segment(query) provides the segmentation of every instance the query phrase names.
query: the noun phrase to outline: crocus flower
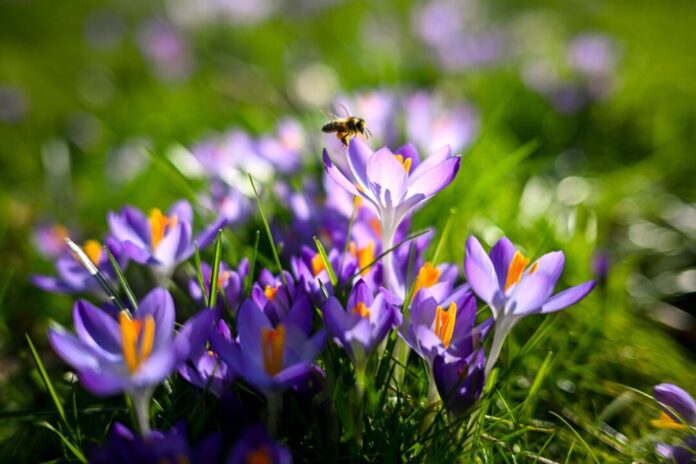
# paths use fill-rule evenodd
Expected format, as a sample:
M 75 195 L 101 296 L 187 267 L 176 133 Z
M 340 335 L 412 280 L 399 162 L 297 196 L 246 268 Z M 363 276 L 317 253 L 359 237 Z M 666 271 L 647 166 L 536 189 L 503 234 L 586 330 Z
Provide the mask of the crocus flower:
M 410 347 L 431 365 L 437 356 L 443 356 L 448 361 L 454 358 L 464 358 L 468 356 L 476 349 L 480 347 L 484 338 L 490 328 L 491 322 L 487 321 L 475 328 L 476 305 L 474 296 L 469 290 L 469 286 L 465 284 L 460 286 L 443 299 L 436 298 L 427 290 L 423 290 L 416 295 L 411 305 L 409 318 L 405 320 L 400 332 L 402 337 Z
M 108 438 L 103 444 L 88 453 L 89 462 L 95 464 L 108 464 L 117 462 L 133 464 L 168 463 L 214 463 L 219 462 L 222 450 L 222 441 L 219 434 L 213 434 L 205 438 L 195 446 L 191 445 L 187 438 L 187 428 L 184 422 L 177 423 L 171 430 L 165 432 L 154 430 L 141 437 L 137 436 L 123 424 L 117 422 L 113 424 Z
M 252 211 L 250 198 L 238 189 L 219 179 L 213 178 L 208 189 L 200 198 L 200 204 L 205 208 L 217 214 L 218 221 L 224 221 L 225 225 L 231 227 L 243 224 L 249 217 Z
M 32 235 L 32 242 L 35 248 L 44 258 L 55 259 L 64 254 L 68 249 L 65 241 L 70 235 L 68 230 L 64 225 L 57 223 L 43 223 L 36 226 Z
M 219 316 L 228 306 L 235 314 L 244 297 L 244 282 L 249 272 L 249 262 L 247 258 L 243 258 L 239 263 L 236 270 L 233 270 L 226 264 L 221 261 L 219 269 L 217 286 L 221 291 L 225 298 L 218 298 L 216 303 Z M 203 303 L 203 296 L 198 279 L 194 277 L 189 281 L 188 286 L 189 293 L 196 302 Z M 201 263 L 201 269 L 203 280 L 207 290 L 209 292 L 212 276 L 212 268 L 206 263 Z
M 273 392 L 290 387 L 306 379 L 312 372 L 312 363 L 318 354 L 325 340 L 325 333 L 321 331 L 309 338 L 304 330 L 290 320 L 275 325 L 252 300 L 248 299 L 241 306 L 237 319 L 238 341 L 229 341 L 215 332 L 211 336 L 211 344 L 222 360 L 254 386 L 265 392 Z
M 306 146 L 306 139 L 304 131 L 301 125 L 296 121 L 292 119 L 285 119 L 278 123 L 275 136 L 265 136 L 260 138 L 257 143 L 257 148 L 260 156 L 270 162 L 279 171 L 285 173 L 291 173 L 296 172 L 301 163 L 301 155 Z
M 686 430 L 691 426 L 696 426 L 696 402 L 690 394 L 681 388 L 673 384 L 664 383 L 654 386 L 654 397 L 659 402 L 662 409 L 660 417 L 650 422 L 653 426 L 661 429 L 676 430 Z M 679 464 L 686 464 L 696 462 L 696 435 L 690 434 L 685 439 L 684 443 L 680 445 L 672 445 L 665 443 L 658 443 L 655 448 L 659 454 L 671 462 Z
M 348 155 L 349 173 L 343 173 L 333 163 L 326 150 L 324 150 L 324 164 L 329 175 L 340 185 L 350 193 L 366 200 L 377 210 L 380 220 L 383 246 L 385 250 L 392 248 L 397 227 L 409 213 L 452 182 L 458 171 L 461 157 L 452 156 L 449 146 L 443 147 L 430 156 L 416 167 L 412 168 L 413 160 L 400 151 L 393 153 L 386 147 L 374 152 L 363 142 L 355 138 L 349 142 Z M 390 253 L 385 261 L 387 289 L 392 270 Z
M 149 21 L 141 27 L 138 36 L 138 41 L 143 53 L 150 61 L 154 71 L 159 78 L 166 81 L 176 81 L 186 79 L 193 72 L 193 60 L 183 39 L 174 26 L 166 20 L 158 19 Z
M 260 425 L 256 425 L 249 428 L 233 447 L 226 462 L 228 464 L 292 464 L 292 456 L 288 448 L 273 441 L 264 427 Z
M 465 358 L 452 358 L 448 360 L 445 356 L 439 355 L 434 358 L 433 365 L 433 375 L 437 390 L 446 408 L 454 418 L 463 416 L 471 408 L 481 395 L 485 381 L 484 369 L 485 357 L 482 349 L 478 349 Z
M 208 336 L 215 312 L 206 310 L 188 320 L 176 336 L 174 332 L 175 312 L 172 297 L 165 289 L 157 288 L 145 296 L 132 316 L 124 311 L 120 312 L 117 319 L 86 301 L 77 301 L 73 311 L 73 318 L 77 335 L 73 335 L 57 324 L 49 330 L 48 337 L 53 348 L 61 358 L 75 369 L 81 382 L 87 390 L 96 395 L 109 396 L 124 392 L 132 397 L 142 432 L 149 431 L 148 416 L 149 401 L 154 388 L 170 374 L 178 363 L 192 356 Z
M 467 240 L 464 266 L 467 279 L 472 289 L 491 309 L 495 322 L 495 332 L 492 346 L 486 366 L 486 375 L 489 374 L 496 361 L 505 338 L 516 323 L 525 316 L 532 314 L 545 314 L 558 311 L 578 302 L 590 292 L 595 284 L 594 279 L 551 296 L 563 269 L 565 256 L 559 251 L 544 254 L 528 268 L 529 260 L 518 251 L 507 238 L 499 239 L 488 256 L 477 239 L 472 236 Z
M 219 357 L 214 351 L 203 347 L 201 349 L 194 351 L 194 356 L 178 367 L 179 374 L 190 383 L 198 387 L 209 391 L 219 398 L 227 391 L 234 381 L 235 377 L 232 371 Z M 233 341 L 229 327 L 223 320 L 219 320 L 215 326 L 214 330 L 222 337 L 229 342 Z
M 280 276 L 276 277 L 266 269 L 262 269 L 258 280 L 253 286 L 251 292 L 251 299 L 265 314 L 273 325 L 285 323 L 287 319 L 303 330 L 306 334 L 310 333 L 312 308 L 308 296 L 304 291 L 304 285 L 298 285 L 288 272 L 283 271 L 287 287 Z
M 347 352 L 356 366 L 364 366 L 368 356 L 374 349 L 383 340 L 390 330 L 401 322 L 401 313 L 385 300 L 383 291 L 374 296 L 365 281 L 357 280 L 348 297 L 345 310 L 336 297 L 331 296 L 323 307 L 325 325 L 330 335 L 334 338 L 335 342 Z
M 97 281 L 76 256 L 66 250 L 55 263 L 57 277 L 38 275 L 32 276 L 31 280 L 34 285 L 49 292 L 70 294 L 88 292 L 106 299 L 106 295 Z M 99 241 L 91 239 L 86 241 L 83 245 L 83 250 L 86 255 L 106 279 L 113 280 L 115 276 L 115 272 L 106 252 Z M 105 240 L 105 243 L 121 268 L 127 264 L 127 257 L 119 242 L 110 237 Z
M 305 246 L 301 248 L 299 256 L 291 256 L 290 260 L 292 272 L 297 278 L 299 283 L 304 286 L 305 291 L 312 301 L 318 305 L 322 304 L 326 299 L 323 293 L 325 289 L 330 296 L 334 293 L 333 285 L 331 284 L 328 271 L 320 254 Z M 356 271 L 357 263 L 355 259 L 346 259 L 341 257 L 341 252 L 332 248 L 327 253 L 328 260 L 336 275 L 339 284 L 345 284 Z
M 189 258 L 194 253 L 194 241 L 192 234 L 193 215 L 191 205 L 186 201 L 178 201 L 165 215 L 159 208 L 152 209 L 148 216 L 137 209 L 130 207 L 126 207 L 118 214 L 111 212 L 108 217 L 108 221 L 113 237 L 121 243 L 126 254 L 136 262 L 152 266 L 157 276 L 163 279 L 168 277 L 174 269 L 176 265 Z M 201 248 L 207 246 L 214 238 L 218 228 L 223 227 L 224 223 L 218 221 L 205 230 L 195 239 Z

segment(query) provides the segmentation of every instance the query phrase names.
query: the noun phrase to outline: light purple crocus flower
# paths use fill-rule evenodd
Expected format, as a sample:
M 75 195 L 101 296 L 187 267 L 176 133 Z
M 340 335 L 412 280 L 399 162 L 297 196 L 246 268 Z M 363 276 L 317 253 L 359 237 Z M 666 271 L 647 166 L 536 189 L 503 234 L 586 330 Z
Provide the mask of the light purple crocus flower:
M 486 366 L 486 376 L 489 374 L 496 361 L 505 338 L 516 323 L 525 316 L 532 314 L 545 314 L 558 311 L 576 303 L 586 296 L 595 285 L 594 279 L 551 296 L 563 269 L 564 263 L 564 254 L 560 251 L 548 253 L 542 256 L 527 268 L 530 260 L 521 254 L 507 238 L 500 239 L 491 250 L 490 255 L 486 254 L 478 240 L 472 236 L 467 240 L 464 266 L 467 279 L 472 289 L 491 309 L 495 322 L 495 332 L 492 346 Z
M 51 276 L 35 275 L 31 277 L 32 284 L 48 292 L 69 294 L 89 292 L 103 299 L 107 299 L 105 292 L 94 277 L 78 258 L 69 251 L 65 251 L 57 260 L 55 264 L 57 275 L 56 277 Z M 102 249 L 102 244 L 95 240 L 87 240 L 82 247 L 85 254 L 106 279 L 113 280 L 115 276 L 115 272 L 106 252 Z M 128 261 L 120 243 L 112 238 L 108 237 L 105 243 L 121 268 L 125 267 Z
M 209 349 L 202 348 L 195 351 L 196 355 L 178 367 L 179 374 L 190 383 L 202 389 L 209 391 L 219 398 L 227 391 L 234 381 L 235 377 L 234 373 L 225 362 L 221 360 L 215 352 Z M 231 343 L 232 339 L 231 333 L 229 328 L 223 320 L 219 320 L 215 326 L 214 331 L 227 341 Z
M 162 19 L 155 19 L 147 22 L 139 29 L 138 41 L 143 53 L 150 61 L 154 71 L 159 78 L 165 81 L 178 81 L 189 77 L 193 70 L 193 59 L 182 37 L 172 23 Z
M 284 322 L 273 324 L 263 311 L 251 300 L 247 299 L 241 306 L 237 320 L 238 340 L 230 342 L 215 332 L 211 337 L 211 344 L 222 360 L 250 383 L 264 392 L 273 394 L 303 381 L 314 372 L 312 364 L 323 346 L 326 337 L 325 332 L 321 331 L 309 337 L 303 329 L 287 318 Z
M 202 248 L 208 245 L 213 240 L 218 229 L 225 226 L 223 218 L 210 226 L 194 239 L 192 235 L 193 213 L 190 203 L 182 200 L 174 204 L 165 216 L 158 208 L 153 208 L 147 217 L 139 210 L 132 207 L 124 207 L 120 213 L 109 213 L 108 220 L 112 236 L 122 244 L 124 251 L 130 258 L 139 263 L 151 266 L 156 276 L 162 280 L 168 278 L 178 264 L 189 258 L 194 253 L 194 240 Z
M 327 330 L 337 344 L 343 348 L 348 354 L 357 368 L 363 368 L 369 355 L 379 343 L 383 340 L 390 330 L 401 322 L 401 313 L 394 307 L 385 301 L 385 294 L 381 291 L 373 296 L 373 292 L 363 280 L 357 280 L 348 297 L 345 310 L 336 297 L 331 296 L 323 307 L 324 319 Z
M 156 386 L 169 376 L 177 364 L 192 356 L 208 337 L 214 317 L 214 312 L 206 310 L 189 319 L 178 334 L 174 334 L 175 310 L 172 298 L 167 290 L 158 287 L 145 296 L 132 316 L 125 311 L 119 312 L 117 320 L 105 311 L 82 300 L 76 303 L 73 312 L 73 318 L 77 335 L 70 333 L 57 324 L 49 329 L 48 338 L 53 348 L 61 358 L 75 369 L 83 386 L 95 395 L 108 396 L 124 392 L 131 395 L 142 433 L 149 432 L 148 414 L 150 398 Z
M 279 121 L 276 132 L 273 136 L 264 136 L 258 139 L 257 144 L 257 149 L 260 156 L 270 162 L 279 172 L 288 173 L 296 172 L 301 163 L 301 156 L 306 147 L 306 138 L 304 130 L 297 120 L 289 119 Z
M 328 271 L 320 254 L 308 247 L 302 246 L 299 256 L 291 256 L 290 260 L 292 272 L 297 278 L 299 284 L 303 286 L 305 291 L 313 303 L 319 305 L 323 304 L 326 299 L 324 295 L 324 289 L 329 295 L 333 295 L 334 289 L 329 277 Z M 357 269 L 357 262 L 355 258 L 350 255 L 343 259 L 341 257 L 341 252 L 334 248 L 330 248 L 327 253 L 327 257 L 336 275 L 339 285 L 347 283 Z
M 452 182 L 458 171 L 460 163 L 460 156 L 452 156 L 449 146 L 444 146 L 426 159 L 412 170 L 412 159 L 401 152 L 394 153 L 386 147 L 374 152 L 363 142 L 355 138 L 349 142 L 348 157 L 349 173 L 343 173 L 333 163 L 326 150 L 323 155 L 325 167 L 329 175 L 340 185 L 350 193 L 366 200 L 378 211 L 381 227 L 383 249 L 387 250 L 392 248 L 397 227 L 409 213 Z M 391 252 L 385 258 L 385 285 L 390 288 L 392 279 Z
M 660 417 L 651 421 L 652 426 L 663 429 L 682 431 L 687 430 L 689 426 L 696 426 L 696 402 L 690 394 L 681 388 L 673 384 L 664 383 L 654 386 L 654 397 L 659 402 L 662 409 Z M 684 439 L 683 444 L 675 445 L 664 443 L 656 443 L 656 450 L 660 455 L 671 462 L 682 464 L 693 463 L 696 459 L 696 435 L 690 434 Z

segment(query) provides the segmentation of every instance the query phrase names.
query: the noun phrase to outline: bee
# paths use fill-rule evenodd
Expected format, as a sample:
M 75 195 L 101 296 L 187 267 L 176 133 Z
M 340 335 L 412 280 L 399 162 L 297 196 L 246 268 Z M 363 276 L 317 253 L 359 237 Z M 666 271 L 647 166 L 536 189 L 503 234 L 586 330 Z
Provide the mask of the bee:
M 334 119 L 325 124 L 322 128 L 323 133 L 336 133 L 337 138 L 341 141 L 343 145 L 347 147 L 350 139 L 360 134 L 367 138 L 373 136 L 366 126 L 366 121 L 362 118 L 350 115 L 345 106 L 341 105 L 346 113 L 346 117 L 341 117 L 331 114 Z

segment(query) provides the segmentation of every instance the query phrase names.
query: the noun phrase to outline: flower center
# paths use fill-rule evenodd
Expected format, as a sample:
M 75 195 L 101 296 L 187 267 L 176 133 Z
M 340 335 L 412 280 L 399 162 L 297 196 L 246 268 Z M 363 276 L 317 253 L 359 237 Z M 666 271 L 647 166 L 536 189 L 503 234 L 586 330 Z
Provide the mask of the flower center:
M 230 276 L 230 272 L 228 271 L 222 271 L 218 278 L 217 284 L 218 288 L 222 288 L 226 285 L 229 280 Z
M 361 248 L 357 248 L 355 242 L 350 242 L 348 250 L 352 257 L 356 257 L 358 262 L 358 269 L 364 269 L 361 273 L 363 276 L 367 274 L 370 269 L 366 267 L 369 266 L 374 260 L 374 242 L 370 240 L 365 247 Z
M 318 253 L 312 258 L 311 262 L 312 270 L 313 274 L 315 277 L 319 275 L 322 271 L 326 269 L 326 267 L 322 258 L 320 254 Z
M 513 285 L 519 282 L 521 279 L 525 269 L 529 263 L 530 260 L 523 255 L 518 251 L 516 251 L 509 265 L 507 275 L 504 291 L 507 291 Z M 529 270 L 529 274 L 533 274 L 538 269 L 538 263 L 535 262 Z
M 155 208 L 151 210 L 148 220 L 150 225 L 151 237 L 151 244 L 153 251 L 157 248 L 167 231 L 176 226 L 178 222 L 178 218 L 175 214 L 169 217 L 163 214 L 159 208 Z
M 441 340 L 445 348 L 449 348 L 453 334 L 454 326 L 456 321 L 457 307 L 456 302 L 451 302 L 447 310 L 443 310 L 442 306 L 437 306 L 435 318 L 435 333 Z
M 404 156 L 400 155 L 395 155 L 395 157 L 403 167 L 407 174 L 411 173 L 410 172 L 411 167 L 412 163 L 412 159 L 410 158 L 405 158 Z
M 283 324 L 279 324 L 275 329 L 263 328 L 261 335 L 264 368 L 269 375 L 276 375 L 282 369 L 283 355 L 283 351 L 285 339 L 285 328 Z
M 416 295 L 420 289 L 425 288 L 429 288 L 437 283 L 439 279 L 441 272 L 439 268 L 432 266 L 431 262 L 426 262 L 419 270 L 416 278 L 413 295 Z
M 279 288 L 279 286 L 274 287 L 270 285 L 266 285 L 265 289 L 264 290 L 264 294 L 268 300 L 272 302 L 275 298 Z
M 263 447 L 252 450 L 248 453 L 245 460 L 245 464 L 272 464 L 272 458 L 270 453 L 267 447 Z
M 366 305 L 364 302 L 358 302 L 356 306 L 352 308 L 352 312 L 364 318 L 370 319 L 369 318 L 370 314 L 370 310 Z
M 154 319 L 152 315 L 147 315 L 143 321 L 131 319 L 124 310 L 119 315 L 119 321 L 122 343 L 122 351 L 129 373 L 133 374 L 137 369 L 149 356 L 152 350 L 154 341 L 155 323 Z
M 656 419 L 651 420 L 650 422 L 652 426 L 661 429 L 678 430 L 682 430 L 686 429 L 686 425 L 683 424 L 676 421 L 669 415 L 665 411 L 661 411 L 660 417 Z
M 93 264 L 98 265 L 101 259 L 102 255 L 102 248 L 100 243 L 96 240 L 91 239 L 86 241 L 83 246 L 84 253 L 89 257 Z

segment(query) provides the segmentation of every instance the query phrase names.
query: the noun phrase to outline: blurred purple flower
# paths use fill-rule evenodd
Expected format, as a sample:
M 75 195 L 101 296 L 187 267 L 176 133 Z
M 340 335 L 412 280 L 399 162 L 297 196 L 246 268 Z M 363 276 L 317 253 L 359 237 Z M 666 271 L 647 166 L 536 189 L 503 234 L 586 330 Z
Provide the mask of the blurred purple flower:
M 44 258 L 55 259 L 61 256 L 69 249 L 65 241 L 70 235 L 68 228 L 61 224 L 57 223 L 48 222 L 37 225 L 34 229 L 32 236 L 32 243 L 34 247 Z
M 154 71 L 159 78 L 166 81 L 176 81 L 183 80 L 189 77 L 193 71 L 193 59 L 183 38 L 173 24 L 166 20 L 157 18 L 149 21 L 142 25 L 138 33 L 138 43 L 144 55 L 149 59 Z
M 227 391 L 234 381 L 235 377 L 233 372 L 225 362 L 221 360 L 215 352 L 203 346 L 201 349 L 194 351 L 194 356 L 178 367 L 178 371 L 181 376 L 190 383 L 198 387 L 209 391 L 219 398 Z M 232 343 L 232 338 L 230 330 L 227 325 L 223 320 L 219 320 L 213 330 L 228 342 Z M 208 341 L 204 339 L 204 345 Z
M 0 121 L 10 124 L 16 124 L 22 121 L 27 115 L 29 107 L 26 97 L 18 88 L 10 85 L 0 85 Z
M 263 426 L 257 425 L 249 428 L 233 447 L 225 464 L 292 464 L 292 456 L 288 448 L 273 441 Z
M 257 148 L 260 156 L 272 164 L 277 171 L 285 173 L 294 173 L 300 167 L 302 154 L 307 148 L 306 136 L 303 128 L 298 122 L 292 119 L 286 119 L 279 122 L 276 132 L 273 136 L 264 136 L 259 139 L 257 143 Z
M 333 295 L 334 291 L 333 285 L 331 284 L 328 272 L 320 254 L 314 251 L 310 247 L 303 246 L 300 252 L 299 256 L 291 256 L 290 260 L 292 272 L 296 277 L 299 284 L 303 285 L 305 291 L 314 304 L 321 305 L 325 300 L 322 288 L 322 285 L 329 295 Z M 347 283 L 356 271 L 357 263 L 355 259 L 349 255 L 347 259 L 342 260 L 341 252 L 334 248 L 327 250 L 329 262 L 337 275 L 339 285 L 343 285 Z M 341 263 L 343 266 L 341 270 Z
M 516 323 L 524 317 L 531 314 L 545 314 L 561 310 L 580 301 L 591 291 L 595 284 L 594 279 L 551 296 L 564 266 L 564 254 L 559 251 L 548 253 L 542 256 L 527 269 L 530 260 L 522 255 L 506 237 L 499 239 L 488 256 L 477 239 L 472 236 L 467 240 L 464 266 L 467 279 L 472 289 L 491 309 L 495 322 L 495 332 L 492 346 L 486 367 L 486 375 L 489 374 L 496 361 L 505 338 Z
M 175 309 L 171 295 L 165 289 L 157 288 L 146 295 L 139 304 L 138 310 L 131 316 L 125 311 L 120 312 L 117 320 L 106 312 L 83 300 L 77 302 L 72 313 L 77 337 L 56 324 L 49 330 L 48 337 L 53 348 L 60 357 L 77 371 L 79 379 L 86 389 L 95 395 L 108 396 L 124 392 L 132 397 L 143 434 L 149 430 L 148 415 L 150 398 L 155 387 L 171 374 L 177 364 L 191 357 L 196 349 L 201 348 L 210 331 L 214 317 L 214 311 L 205 310 L 188 320 L 178 333 L 174 336 Z
M 696 426 L 696 402 L 690 394 L 681 388 L 673 384 L 664 383 L 654 386 L 654 397 L 659 403 L 662 410 L 659 418 L 651 421 L 651 425 L 657 428 L 670 430 L 685 431 L 691 426 Z M 665 443 L 656 443 L 656 450 L 660 455 L 671 462 L 679 464 L 686 464 L 696 462 L 696 436 L 689 433 L 681 445 L 672 445 Z
M 249 198 L 239 190 L 223 181 L 217 179 L 213 179 L 206 193 L 201 196 L 200 201 L 201 205 L 218 215 L 218 221 L 223 222 L 228 226 L 234 226 L 243 224 L 250 217 L 252 210 L 252 206 Z
M 335 342 L 345 350 L 356 366 L 364 366 L 370 354 L 383 340 L 392 328 L 400 324 L 401 320 L 401 313 L 394 307 L 385 301 L 384 293 L 380 292 L 373 296 L 373 293 L 365 282 L 358 280 L 348 296 L 346 308 L 345 310 L 336 297 L 330 297 L 323 308 L 324 322 L 329 333 L 333 338 Z
M 243 258 L 239 263 L 237 269 L 233 270 L 226 264 L 221 261 L 218 276 L 218 287 L 224 296 L 225 302 L 220 297 L 217 301 L 217 305 L 216 309 L 221 317 L 228 304 L 233 313 L 235 314 L 244 297 L 244 282 L 248 275 L 249 271 L 249 262 L 247 258 Z M 189 293 L 194 300 L 202 305 L 203 297 L 198 279 L 194 277 L 188 282 L 188 289 Z M 206 263 L 201 263 L 202 277 L 207 290 L 210 287 L 212 276 L 212 268 Z

